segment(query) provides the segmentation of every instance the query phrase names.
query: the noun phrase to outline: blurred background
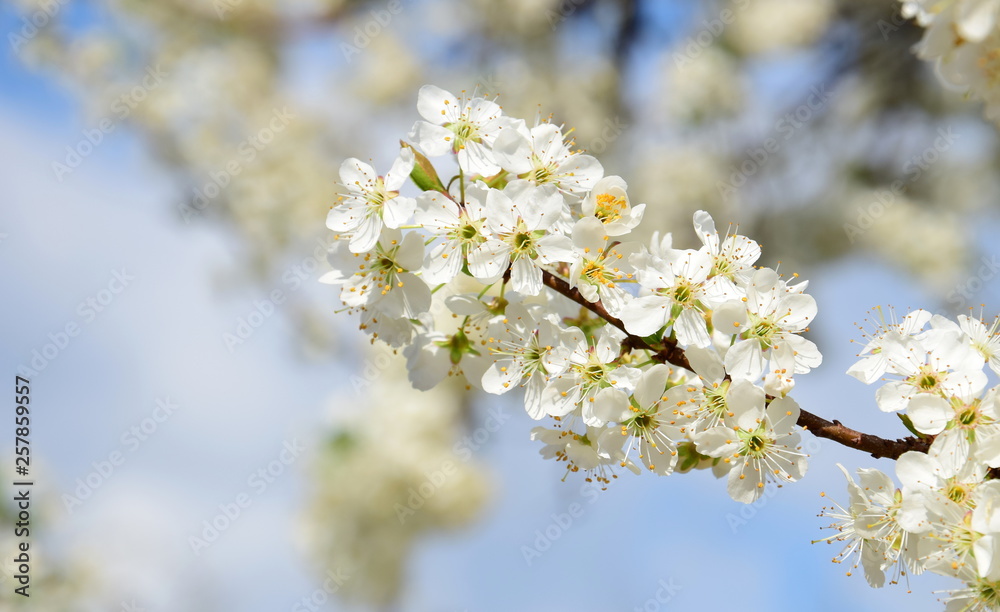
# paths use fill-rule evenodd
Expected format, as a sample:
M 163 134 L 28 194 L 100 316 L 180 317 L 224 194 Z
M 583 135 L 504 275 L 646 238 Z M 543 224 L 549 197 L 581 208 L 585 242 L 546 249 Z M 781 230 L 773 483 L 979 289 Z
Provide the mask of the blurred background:
M 922 35 L 889 0 L 415 0 L 5 0 L 0 6 L 0 30 L 7 41 L 0 67 L 0 242 L 4 373 L 29 373 L 32 386 L 32 597 L 13 596 L 15 566 L 5 555 L 0 608 L 57 611 L 179 610 L 578 611 L 688 609 L 941 610 L 935 591 L 959 586 L 939 577 L 919 576 L 877 591 L 830 560 L 840 549 L 809 542 L 824 537 L 820 491 L 843 502 L 847 496 L 837 463 L 892 471 L 893 465 L 814 439 L 808 477 L 747 507 L 730 500 L 723 484 L 704 471 L 664 478 L 625 473 L 602 492 L 538 455 L 519 396 L 489 397 L 446 386 L 424 395 L 410 389 L 398 356 L 369 343 L 339 306 L 335 288 L 319 284 L 330 234 L 324 224 L 344 157 L 370 158 L 384 172 L 416 117 L 416 91 L 423 83 L 495 96 L 513 117 L 548 117 L 575 130 L 576 143 L 629 182 L 632 201 L 648 203 L 643 231 L 673 231 L 675 244 L 694 246 L 690 213 L 701 208 L 764 244 L 764 263 L 804 276 L 821 307 L 811 335 L 825 355 L 824 367 L 801 379 L 794 395 L 803 408 L 864 431 L 895 437 L 906 434 L 894 417 L 877 412 L 872 389 L 846 376 L 868 308 L 882 304 L 993 316 L 999 308 L 998 137 L 977 103 L 945 89 L 910 49 Z M 12 550 L 13 411 L 3 411 L 3 549 Z

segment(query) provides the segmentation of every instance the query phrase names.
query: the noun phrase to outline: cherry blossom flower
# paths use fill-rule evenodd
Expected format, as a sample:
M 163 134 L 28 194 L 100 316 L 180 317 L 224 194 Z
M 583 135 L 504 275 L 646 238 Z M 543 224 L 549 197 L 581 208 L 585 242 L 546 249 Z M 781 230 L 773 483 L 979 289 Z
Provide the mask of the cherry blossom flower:
M 565 141 L 560 127 L 546 122 L 529 129 L 521 125 L 515 130 L 506 130 L 494 141 L 493 152 L 499 165 L 520 179 L 534 185 L 552 184 L 573 201 L 579 201 L 592 189 L 603 176 L 603 167 L 594 157 L 573 151 Z
M 354 158 L 344 161 L 340 169 L 341 182 L 348 192 L 346 196 L 340 196 L 336 205 L 332 207 L 327 217 L 327 228 L 350 237 L 351 252 L 359 253 L 370 251 L 376 244 L 384 227 L 399 228 L 414 214 L 415 199 L 401 196 L 398 191 L 409 176 L 415 163 L 412 151 L 404 147 L 385 178 L 378 176 L 372 166 Z
M 459 166 L 468 174 L 493 175 L 500 171 L 492 150 L 495 140 L 504 132 L 515 132 L 523 126 L 523 121 L 503 116 L 501 107 L 493 101 L 478 97 L 469 98 L 457 97 L 452 93 L 431 85 L 425 85 L 419 90 L 417 108 L 424 121 L 416 121 L 408 136 L 428 155 L 432 157 L 444 155 L 450 152 L 457 154 Z
M 584 215 L 597 217 L 605 226 L 605 232 L 610 236 L 621 236 L 627 234 L 641 222 L 646 205 L 642 203 L 632 208 L 627 193 L 627 184 L 620 176 L 606 176 L 598 181 L 582 203 L 582 211 Z
M 466 186 L 465 200 L 459 204 L 460 195 L 456 194 L 449 197 L 439 192 L 427 191 L 416 198 L 415 221 L 437 239 L 437 243 L 428 251 L 424 274 L 427 283 L 436 284 L 449 282 L 460 274 L 469 254 L 485 242 L 490 237 L 486 228 L 486 214 L 485 205 L 488 189 L 479 181 Z M 491 272 L 478 268 L 470 268 L 474 276 L 486 278 Z
M 621 317 L 628 331 L 639 336 L 649 336 L 670 324 L 682 343 L 702 347 L 709 346 L 710 340 L 706 317 L 710 310 L 710 289 L 708 276 L 712 268 L 711 256 L 701 251 L 674 251 L 670 260 L 656 262 L 656 267 L 649 266 L 638 271 L 637 275 L 640 285 L 651 293 L 632 300 L 622 311 Z
M 822 357 L 814 343 L 797 335 L 805 331 L 817 312 L 816 301 L 809 295 L 789 290 L 772 269 L 764 268 L 756 271 L 746 289 L 746 300 L 742 309 L 736 302 L 729 302 L 715 311 L 713 321 L 716 329 L 739 330 L 735 344 L 727 351 L 725 358 L 726 369 L 733 377 L 754 381 L 764 374 L 766 360 L 772 360 L 771 370 L 783 373 L 806 373 L 821 363 Z
M 718 458 L 730 466 L 727 489 L 732 499 L 745 503 L 751 503 L 760 498 L 767 482 L 789 482 L 797 480 L 805 474 L 807 465 L 806 456 L 799 448 L 800 436 L 794 429 L 800 410 L 797 404 L 790 398 L 773 399 L 766 407 L 763 401 L 753 406 L 739 406 L 734 414 L 734 425 L 713 427 L 696 435 L 694 440 L 700 453 Z
M 898 323 L 885 321 L 881 308 L 876 308 L 881 318 L 874 332 L 870 336 L 866 345 L 860 353 L 861 359 L 846 372 L 866 384 L 870 384 L 885 374 L 889 366 L 883 350 L 884 345 L 889 342 L 900 342 L 902 337 L 913 336 L 922 332 L 932 317 L 932 313 L 921 309 L 915 310 L 909 313 Z
M 502 394 L 520 385 L 525 388 L 525 407 L 530 417 L 537 420 L 547 415 L 542 396 L 549 377 L 561 374 L 568 366 L 571 349 L 586 339 L 578 328 L 563 328 L 547 315 L 536 319 L 524 307 L 517 304 L 508 304 L 504 317 L 500 317 L 491 325 L 487 350 L 493 362 L 484 373 L 482 380 L 483 389 L 489 393 Z
M 490 190 L 486 200 L 487 226 L 491 237 L 469 254 L 469 268 L 478 271 L 473 274 L 485 282 L 491 282 L 504 274 L 510 266 L 510 287 L 524 296 L 537 295 L 542 289 L 542 270 L 544 266 L 576 260 L 572 241 L 568 236 L 548 231 L 558 219 L 563 202 L 555 188 L 545 187 L 531 189 L 508 187 L 507 191 Z
M 982 370 L 983 358 L 970 344 L 961 332 L 947 329 L 934 329 L 919 337 L 901 337 L 886 343 L 883 348 L 888 362 L 888 372 L 901 376 L 903 380 L 890 380 L 875 393 L 880 410 L 887 412 L 900 411 L 906 409 L 911 399 L 918 394 L 931 394 L 947 396 L 958 394 L 976 395 L 985 387 L 987 379 Z
M 423 264 L 423 242 L 418 234 L 409 233 L 404 237 L 399 230 L 386 230 L 371 252 L 365 253 L 345 253 L 344 242 L 336 242 L 329 256 L 335 270 L 321 277 L 320 282 L 342 285 L 340 296 L 344 304 L 353 308 L 372 309 L 387 317 L 412 319 L 429 310 L 431 303 L 431 293 L 426 283 L 413 273 Z
M 628 390 L 632 389 L 640 374 L 638 369 L 616 363 L 620 348 L 620 335 L 612 328 L 605 326 L 598 331 L 592 344 L 582 337 L 572 349 L 566 371 L 553 377 L 543 392 L 543 400 L 552 416 L 565 416 L 580 408 L 583 421 L 591 426 L 601 426 L 605 424 L 609 415 L 621 414 L 628 404 Z
M 638 245 L 633 243 L 618 243 L 611 240 L 609 235 L 605 233 L 603 224 L 594 217 L 586 217 L 578 221 L 573 230 L 573 243 L 576 251 L 576 255 L 569 270 L 570 285 L 577 288 L 586 300 L 593 302 L 600 301 L 612 316 L 619 316 L 626 303 L 631 297 L 619 284 L 632 278 L 632 267 L 629 262 L 629 257 L 639 249 Z

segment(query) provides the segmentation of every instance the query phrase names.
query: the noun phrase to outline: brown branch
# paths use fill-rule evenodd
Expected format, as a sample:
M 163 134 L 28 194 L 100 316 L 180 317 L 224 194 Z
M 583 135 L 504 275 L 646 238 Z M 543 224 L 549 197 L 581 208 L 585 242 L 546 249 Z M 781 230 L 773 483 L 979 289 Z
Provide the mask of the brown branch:
M 838 421 L 829 421 L 802 409 L 796 423 L 818 437 L 827 438 L 847 447 L 866 452 L 877 458 L 897 459 L 907 451 L 927 452 L 931 441 L 911 436 L 903 439 L 891 440 L 853 430 L 843 425 Z M 566 280 L 543 270 L 543 284 L 589 310 L 626 334 L 623 344 L 632 348 L 652 351 L 652 359 L 664 363 L 669 363 L 693 372 L 684 352 L 673 339 L 664 339 L 657 343 L 651 344 L 644 339 L 629 333 L 621 320 L 609 314 L 601 302 L 588 302 L 578 290 L 570 286 Z
M 915 451 L 927 453 L 931 441 L 911 436 L 906 438 L 890 440 L 873 435 L 856 431 L 845 426 L 836 420 L 832 422 L 804 410 L 801 410 L 797 424 L 819 437 L 830 439 L 847 447 L 866 452 L 877 458 L 897 459 L 904 453 L 908 451 Z
M 648 350 L 654 353 L 654 359 L 693 371 L 684 352 L 674 340 L 664 339 L 655 344 L 650 344 L 644 339 L 629 333 L 621 320 L 609 314 L 601 302 L 590 302 L 575 288 L 571 288 L 567 281 L 548 272 L 543 270 L 543 284 L 586 308 L 626 334 L 624 344 L 636 349 Z

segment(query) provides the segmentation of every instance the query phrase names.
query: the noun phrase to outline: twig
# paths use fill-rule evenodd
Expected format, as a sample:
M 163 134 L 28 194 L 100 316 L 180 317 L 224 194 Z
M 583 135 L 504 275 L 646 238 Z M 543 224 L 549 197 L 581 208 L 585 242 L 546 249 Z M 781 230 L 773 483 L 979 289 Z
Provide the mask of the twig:
M 930 445 L 930 440 L 913 437 L 891 440 L 860 432 L 844 426 L 838 421 L 829 421 L 802 409 L 796 423 L 816 436 L 829 439 L 847 447 L 866 452 L 877 458 L 897 459 L 907 451 L 927 452 Z M 608 313 L 601 302 L 591 302 L 585 299 L 577 289 L 570 286 L 567 281 L 547 271 L 543 271 L 543 284 L 589 310 L 626 334 L 623 344 L 635 349 L 648 350 L 653 353 L 652 359 L 662 363 L 668 363 L 692 371 L 693 370 L 683 350 L 674 340 L 666 339 L 652 345 L 644 339 L 629 333 L 621 320 Z

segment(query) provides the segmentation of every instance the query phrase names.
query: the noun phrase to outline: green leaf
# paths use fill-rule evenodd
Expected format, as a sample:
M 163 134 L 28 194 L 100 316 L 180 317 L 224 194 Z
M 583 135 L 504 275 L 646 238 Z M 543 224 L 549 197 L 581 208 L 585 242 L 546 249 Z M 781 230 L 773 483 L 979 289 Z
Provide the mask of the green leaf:
M 332 435 L 327 441 L 327 443 L 332 451 L 339 454 L 348 451 L 356 445 L 357 441 L 354 435 L 347 431 L 339 431 Z
M 693 443 L 682 443 L 677 447 L 678 455 L 678 461 L 675 470 L 680 473 L 688 472 L 698 466 L 706 457 L 697 452 Z
M 928 436 L 916 430 L 909 416 L 901 413 L 895 413 L 899 418 L 907 429 L 913 434 L 919 438 L 926 439 Z
M 408 148 L 413 152 L 415 159 L 415 163 L 410 177 L 420 190 L 424 191 L 436 191 L 447 194 L 447 190 L 441 181 L 435 169 L 426 156 L 416 150 L 412 145 L 401 140 L 400 143 L 401 147 Z
M 508 184 L 508 172 L 505 170 L 501 170 L 501 172 L 492 177 L 484 178 L 487 185 L 489 187 L 502 190 Z
M 664 328 L 648 336 L 641 338 L 650 346 L 656 346 L 660 344 L 663 338 L 663 333 L 666 329 Z

